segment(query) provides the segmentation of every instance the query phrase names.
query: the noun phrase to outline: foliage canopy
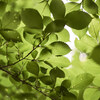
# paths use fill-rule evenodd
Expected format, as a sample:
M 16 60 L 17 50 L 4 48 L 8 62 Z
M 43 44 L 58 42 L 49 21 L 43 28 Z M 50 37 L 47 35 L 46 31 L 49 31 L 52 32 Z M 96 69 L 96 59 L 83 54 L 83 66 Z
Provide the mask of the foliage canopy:
M 65 5 L 62 0 L 0 0 L 0 100 L 100 100 L 100 34 L 99 36 L 100 28 L 100 0 L 82 0 L 80 3 L 76 2 L 80 0 L 70 0 Z M 70 42 L 70 35 L 66 28 L 65 30 L 65 25 L 69 26 L 77 37 L 74 42 L 76 49 L 73 56 L 71 61 L 64 55 L 68 54 L 73 51 L 70 47 L 66 42 Z M 84 55 L 86 56 L 84 60 Z

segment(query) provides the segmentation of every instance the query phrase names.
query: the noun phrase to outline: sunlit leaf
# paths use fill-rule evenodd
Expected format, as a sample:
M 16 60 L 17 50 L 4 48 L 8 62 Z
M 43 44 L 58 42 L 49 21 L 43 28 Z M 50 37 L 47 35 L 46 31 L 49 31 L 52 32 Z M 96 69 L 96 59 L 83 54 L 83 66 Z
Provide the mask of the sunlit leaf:
M 90 74 L 88 73 L 84 73 L 82 74 L 81 74 L 77 76 L 76 77 L 73 81 L 72 86 L 73 88 L 78 89 L 83 89 L 87 87 L 88 85 L 92 83 L 94 77 Z
M 50 48 L 53 54 L 56 55 L 64 55 L 70 52 L 71 50 L 69 46 L 63 42 L 59 41 L 55 42 L 54 42 L 49 45 L 48 44 L 48 48 Z
M 92 88 L 87 88 L 84 93 L 83 98 L 84 96 L 84 100 L 91 100 L 91 99 L 95 100 L 99 100 L 100 96 L 100 91 L 98 89 Z
M 44 60 L 50 58 L 51 54 L 52 56 L 51 52 L 48 48 L 44 48 L 41 52 L 38 58 L 40 60 Z
M 65 29 L 64 28 L 61 32 L 57 33 L 58 39 L 58 41 L 67 42 L 69 41 L 70 37 L 69 32 Z
M 72 2 L 67 3 L 65 4 L 66 10 L 66 14 L 73 11 L 81 9 L 80 8 L 80 4 L 78 3 Z M 73 1 L 74 1 L 75 0 L 73 0 Z
M 46 60 L 51 64 L 56 67 L 68 67 L 70 65 L 70 61 L 65 57 L 61 56 L 62 57 L 58 56 L 60 57 L 54 57 L 56 56 L 49 58 L 51 59 Z

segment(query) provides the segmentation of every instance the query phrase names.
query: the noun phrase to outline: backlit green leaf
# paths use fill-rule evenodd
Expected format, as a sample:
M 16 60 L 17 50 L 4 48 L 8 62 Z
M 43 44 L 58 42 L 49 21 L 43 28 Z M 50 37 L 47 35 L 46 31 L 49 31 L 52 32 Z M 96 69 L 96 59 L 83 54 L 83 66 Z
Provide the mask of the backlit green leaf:
M 51 52 L 48 48 L 44 48 L 41 52 L 38 58 L 40 60 L 44 60 L 50 58 L 51 54 L 52 56 Z
M 55 42 L 54 42 L 49 45 L 48 44 L 48 48 L 50 48 L 53 54 L 56 55 L 65 55 L 71 51 L 71 50 L 67 44 L 63 42 L 59 41 Z
M 84 93 L 83 98 L 84 96 L 84 100 L 99 100 L 100 96 L 100 91 L 98 89 L 94 88 L 87 88 Z
M 92 83 L 94 77 L 90 74 L 88 73 L 85 73 L 81 74 L 77 76 L 76 77 L 73 81 L 72 86 L 73 88 L 78 89 L 84 89 L 85 88 Z
M 66 10 L 66 14 L 73 11 L 81 9 L 80 8 L 80 4 L 78 3 L 72 2 L 67 3 L 65 4 Z
M 61 32 L 57 33 L 58 39 L 58 41 L 67 42 L 69 41 L 70 37 L 69 32 L 65 29 L 64 28 Z
M 68 67 L 70 65 L 70 61 L 65 57 L 61 56 L 55 57 L 57 56 L 54 56 L 49 59 L 47 61 L 55 67 Z

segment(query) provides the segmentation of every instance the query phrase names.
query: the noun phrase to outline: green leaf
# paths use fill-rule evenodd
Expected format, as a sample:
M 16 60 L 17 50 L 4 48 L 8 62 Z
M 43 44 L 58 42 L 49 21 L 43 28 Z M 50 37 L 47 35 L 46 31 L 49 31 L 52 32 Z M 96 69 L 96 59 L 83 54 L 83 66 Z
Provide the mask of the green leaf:
M 54 55 L 64 55 L 68 54 L 71 50 L 67 44 L 63 42 L 59 41 L 55 42 L 54 42 L 49 45 L 48 46 L 49 50 L 50 48 L 52 52 Z
M 66 94 L 66 96 L 64 96 L 63 95 L 62 100 L 77 100 L 76 96 L 74 94 L 70 93 Z
M 94 78 L 93 83 L 94 85 L 100 87 L 100 75 L 98 75 Z
M 100 3 L 100 0 L 96 0 L 96 3 L 98 7 L 98 13 L 100 16 L 100 5 L 99 7 Z
M 24 99 L 32 100 L 34 98 L 35 100 L 36 96 L 34 93 L 18 93 L 14 95 L 14 98 L 17 98 L 19 100 L 26 100 Z
M 18 12 L 12 12 L 8 11 L 10 12 L 6 12 L 3 17 L 2 20 L 2 28 L 5 29 L 16 29 L 20 24 L 21 20 L 20 16 Z
M 47 60 L 49 63 L 55 67 L 57 66 L 58 67 L 68 67 L 70 65 L 70 61 L 65 57 L 61 56 L 58 57 L 54 56 Z
M 65 6 L 63 2 L 61 1 L 63 0 L 52 0 L 50 4 L 50 10 L 53 15 L 54 18 L 57 19 L 63 19 L 65 15 Z
M 92 0 L 83 0 L 83 8 L 88 12 L 92 14 L 97 14 L 98 12 L 98 7 L 94 1 Z
M 96 39 L 97 39 L 99 34 L 100 28 L 99 30 L 100 24 L 100 20 L 95 18 L 91 21 L 90 25 L 89 30 L 88 28 L 90 35 L 91 33 L 91 36 L 95 38 Z
M 61 84 L 61 86 L 67 88 L 65 89 L 70 88 L 71 84 L 71 81 L 66 79 L 67 80 L 64 80 Z
M 64 28 L 61 32 L 57 33 L 58 39 L 58 41 L 67 42 L 69 41 L 70 37 L 69 32 L 65 29 Z
M 95 40 L 91 37 L 86 34 L 87 35 L 85 35 L 80 39 L 82 40 L 77 40 L 76 38 L 75 43 L 76 48 L 77 48 L 82 52 L 90 53 L 97 44 L 97 41 Z
M 2 1 L 0 1 L 0 15 L 1 17 L 4 13 L 7 5 L 8 4 Z
M 44 45 L 48 45 L 56 41 L 58 41 L 58 37 L 57 34 L 50 34 L 48 38 L 48 40 L 46 44 Z
M 24 80 L 28 78 L 29 76 L 29 74 L 27 70 L 23 70 L 22 73 L 23 78 Z
M 38 3 L 34 5 L 34 9 L 38 10 L 41 15 L 44 16 L 50 16 L 51 15 L 48 2 L 45 0 L 43 1 L 44 0 L 39 0 L 42 1 Z
M 92 52 L 89 58 L 91 58 L 98 64 L 100 64 L 100 45 L 99 45 L 95 47 Z
M 51 54 L 52 56 L 51 52 L 48 48 L 44 48 L 40 53 L 39 58 L 38 56 L 38 60 L 45 60 L 49 58 L 50 58 Z
M 72 29 L 73 33 L 79 37 L 80 40 L 86 33 L 88 29 L 87 27 L 85 28 L 80 30 Z
M 38 53 L 38 51 L 34 50 L 31 54 L 33 58 L 37 58 L 36 57 Z
M 30 34 L 26 32 L 24 32 L 23 35 L 24 39 L 31 44 L 34 44 L 35 40 L 34 38 L 34 34 Z
M 75 11 L 80 9 L 80 4 L 78 3 L 72 2 L 67 3 L 65 4 L 66 10 L 66 14 L 70 12 Z
M 21 17 L 24 24 L 28 27 L 38 29 L 42 29 L 43 27 L 42 17 L 41 16 L 37 10 L 29 8 L 26 9 L 21 12 Z
M 54 68 L 50 71 L 50 75 L 52 79 L 54 78 L 58 78 L 56 77 L 60 78 L 64 78 L 65 77 L 65 73 L 60 69 L 57 67 L 55 68 Z
M 77 29 L 79 30 L 84 28 L 88 26 L 88 25 L 91 21 L 91 19 L 92 19 L 90 15 L 82 11 L 73 11 L 69 13 L 65 16 L 66 24 L 67 25 L 72 28 Z M 77 24 L 76 25 L 76 23 L 77 23 Z
M 94 78 L 91 74 L 87 73 L 81 73 L 83 74 L 78 74 L 80 75 L 76 76 L 72 83 L 72 87 L 75 89 L 81 90 L 79 89 L 84 89 L 89 85 L 91 84 Z
M 84 96 L 84 100 L 99 100 L 100 96 L 100 91 L 98 89 L 92 88 L 87 88 L 84 93 L 83 98 Z
M 38 76 L 39 72 L 39 64 L 38 66 L 37 62 L 33 61 L 30 62 L 29 61 L 26 67 L 28 72 L 29 72 L 37 76 Z
M 31 75 L 28 79 L 28 81 L 33 82 L 35 82 L 36 78 L 32 76 Z
M 47 25 L 47 27 L 45 29 L 45 33 L 48 33 L 59 32 L 63 29 L 65 25 L 65 21 L 63 20 L 55 20 L 53 21 Z
M 7 30 L 9 31 L 5 30 L 7 31 L 0 31 L 0 33 L 4 38 L 5 40 L 9 41 L 18 42 L 22 42 L 22 40 L 20 35 L 17 31 L 13 31 Z
M 47 85 L 51 85 L 53 82 L 50 76 L 42 76 L 44 77 L 40 77 L 40 79 L 43 83 Z
M 51 21 L 52 23 L 52 19 L 50 17 L 46 16 L 44 16 L 43 19 L 43 23 L 46 27 Z

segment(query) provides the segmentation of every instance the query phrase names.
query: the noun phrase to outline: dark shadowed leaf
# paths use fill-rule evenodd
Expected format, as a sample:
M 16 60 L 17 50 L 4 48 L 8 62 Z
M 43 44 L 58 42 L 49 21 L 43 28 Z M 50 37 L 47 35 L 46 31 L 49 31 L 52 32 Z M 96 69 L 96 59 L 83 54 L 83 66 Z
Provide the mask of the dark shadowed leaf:
M 22 42 L 22 40 L 20 34 L 16 31 L 11 31 L 7 30 L 9 31 L 0 31 L 0 33 L 4 38 L 5 40 L 9 41 L 18 42 Z
M 45 31 L 46 33 L 59 32 L 64 28 L 65 22 L 64 20 L 56 20 L 54 21 L 53 21 L 47 25 L 47 28 L 46 26 Z
M 65 6 L 63 2 L 61 1 L 63 0 L 52 0 L 50 4 L 50 10 L 52 13 L 55 19 L 60 19 L 64 18 L 65 12 Z
M 35 82 L 36 78 L 34 76 L 30 76 L 28 79 L 29 82 Z
M 7 5 L 8 4 L 2 1 L 0 1 L 0 15 L 1 17 L 4 13 Z
M 28 8 L 26 9 L 21 12 L 21 16 L 23 23 L 27 26 L 31 28 L 42 29 L 43 27 L 42 18 L 38 11 L 34 9 L 29 8 L 31 9 Z
M 54 68 L 50 71 L 50 75 L 52 79 L 54 78 L 58 78 L 56 77 L 60 78 L 64 78 L 65 77 L 65 73 L 60 69 L 57 67 L 55 68 Z
M 66 94 L 66 95 L 62 97 L 62 100 L 77 100 L 76 96 L 74 94 L 70 93 Z
M 38 53 L 38 51 L 34 50 L 31 54 L 33 58 L 37 58 L 36 57 Z
M 43 83 L 47 85 L 51 85 L 53 82 L 50 76 L 42 76 L 44 77 L 40 77 L 40 79 Z
M 37 63 L 38 62 L 31 61 L 30 63 L 29 61 L 26 67 L 28 72 L 29 72 L 36 75 L 37 77 L 39 73 L 39 67 Z
M 5 29 L 16 29 L 19 25 L 21 20 L 20 16 L 18 12 L 12 12 L 8 11 L 10 12 L 5 13 L 2 19 L 2 28 Z
M 91 20 L 92 19 L 90 15 L 82 11 L 73 11 L 69 13 L 65 16 L 66 24 L 67 25 L 75 29 L 79 29 L 79 30 L 84 28 L 87 27 Z M 76 23 L 77 23 L 77 24 L 76 25 Z
M 90 56 L 90 58 L 92 58 L 96 63 L 100 64 L 100 45 L 99 45 L 95 47 L 92 52 Z
M 66 79 L 67 80 L 64 80 L 61 84 L 61 86 L 67 88 L 65 89 L 70 88 L 71 84 L 71 81 Z

